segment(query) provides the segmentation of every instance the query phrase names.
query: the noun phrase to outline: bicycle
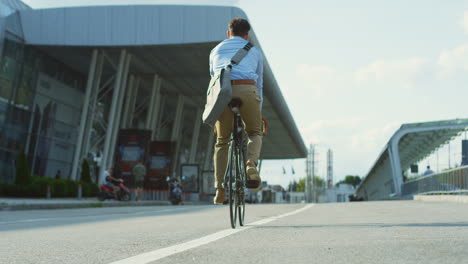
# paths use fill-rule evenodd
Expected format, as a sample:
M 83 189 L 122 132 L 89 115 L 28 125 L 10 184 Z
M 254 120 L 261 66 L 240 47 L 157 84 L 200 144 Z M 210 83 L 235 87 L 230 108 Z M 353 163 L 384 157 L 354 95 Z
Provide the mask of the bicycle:
M 231 135 L 229 151 L 228 152 L 228 162 L 224 178 L 224 187 L 227 192 L 228 200 L 230 211 L 230 220 L 232 228 L 236 228 L 236 221 L 238 218 L 240 226 L 244 226 L 245 221 L 245 199 L 246 181 L 245 154 L 247 145 L 246 142 L 246 134 L 240 114 L 240 107 L 242 103 L 239 98 L 233 98 L 229 104 L 230 107 L 234 115 L 233 128 Z M 262 130 L 263 136 L 266 136 L 268 131 L 268 123 L 265 117 L 262 117 L 262 123 L 263 125 Z
M 245 213 L 245 184 L 246 180 L 245 159 L 245 151 L 244 136 L 245 132 L 240 114 L 240 108 L 241 102 L 239 98 L 234 98 L 229 104 L 234 115 L 234 120 L 233 129 L 231 134 L 230 145 L 228 155 L 228 162 L 224 178 L 225 189 L 227 190 L 228 201 L 230 210 L 230 220 L 232 228 L 236 228 L 237 217 L 238 218 L 240 227 L 244 225 Z

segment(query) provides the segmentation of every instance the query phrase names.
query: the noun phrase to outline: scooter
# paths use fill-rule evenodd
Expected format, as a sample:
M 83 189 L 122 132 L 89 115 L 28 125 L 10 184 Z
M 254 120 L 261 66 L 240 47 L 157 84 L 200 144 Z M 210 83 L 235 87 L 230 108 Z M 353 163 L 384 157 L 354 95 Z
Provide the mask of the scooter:
M 131 197 L 130 192 L 130 190 L 123 184 L 123 180 L 121 180 L 118 184 L 119 189 L 117 192 L 117 200 L 122 201 L 129 201 Z M 107 199 L 115 199 L 114 192 L 113 194 L 113 189 L 108 187 L 104 185 L 100 185 L 100 191 L 97 195 L 97 197 L 99 201 L 103 201 Z
M 180 182 L 176 179 L 174 178 L 170 179 L 169 177 L 167 178 L 169 189 L 169 201 L 170 201 L 172 205 L 177 205 L 182 203 L 182 191 Z

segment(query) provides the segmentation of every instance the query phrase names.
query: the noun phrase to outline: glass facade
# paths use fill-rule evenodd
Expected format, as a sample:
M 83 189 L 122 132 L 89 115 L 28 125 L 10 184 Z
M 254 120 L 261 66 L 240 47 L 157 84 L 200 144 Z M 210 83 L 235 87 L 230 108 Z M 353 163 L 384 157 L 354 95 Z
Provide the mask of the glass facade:
M 23 150 L 27 153 L 32 170 L 35 175 L 50 177 L 55 176 L 57 170 L 61 170 L 63 177 L 68 177 L 71 169 L 71 163 L 73 158 L 81 109 L 83 100 L 85 77 L 37 49 L 23 44 L 22 41 L 7 33 L 0 63 L 0 181 L 7 182 L 14 182 L 15 168 L 15 161 L 19 151 Z

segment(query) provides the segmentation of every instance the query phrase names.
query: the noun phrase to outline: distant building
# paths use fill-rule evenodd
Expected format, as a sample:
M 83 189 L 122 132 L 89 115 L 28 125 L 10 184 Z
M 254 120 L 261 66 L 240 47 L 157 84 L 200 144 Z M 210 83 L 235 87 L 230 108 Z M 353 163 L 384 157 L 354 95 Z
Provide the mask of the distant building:
M 328 189 L 326 190 L 328 201 L 329 203 L 344 202 L 349 202 L 349 196 L 354 194 L 355 190 L 353 186 L 349 184 L 341 183 L 336 186 L 336 187 Z
M 288 193 L 289 197 L 289 203 L 301 203 L 305 202 L 306 197 L 304 192 L 290 192 Z

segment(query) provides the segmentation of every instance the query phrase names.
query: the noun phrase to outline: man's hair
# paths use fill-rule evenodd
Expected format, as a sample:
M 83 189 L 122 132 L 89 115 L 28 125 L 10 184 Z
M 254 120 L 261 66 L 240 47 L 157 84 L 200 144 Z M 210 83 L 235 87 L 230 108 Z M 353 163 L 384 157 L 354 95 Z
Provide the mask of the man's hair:
M 244 19 L 237 17 L 236 17 L 229 22 L 228 26 L 229 30 L 233 36 L 238 36 L 242 37 L 249 33 L 251 27 L 248 21 Z

